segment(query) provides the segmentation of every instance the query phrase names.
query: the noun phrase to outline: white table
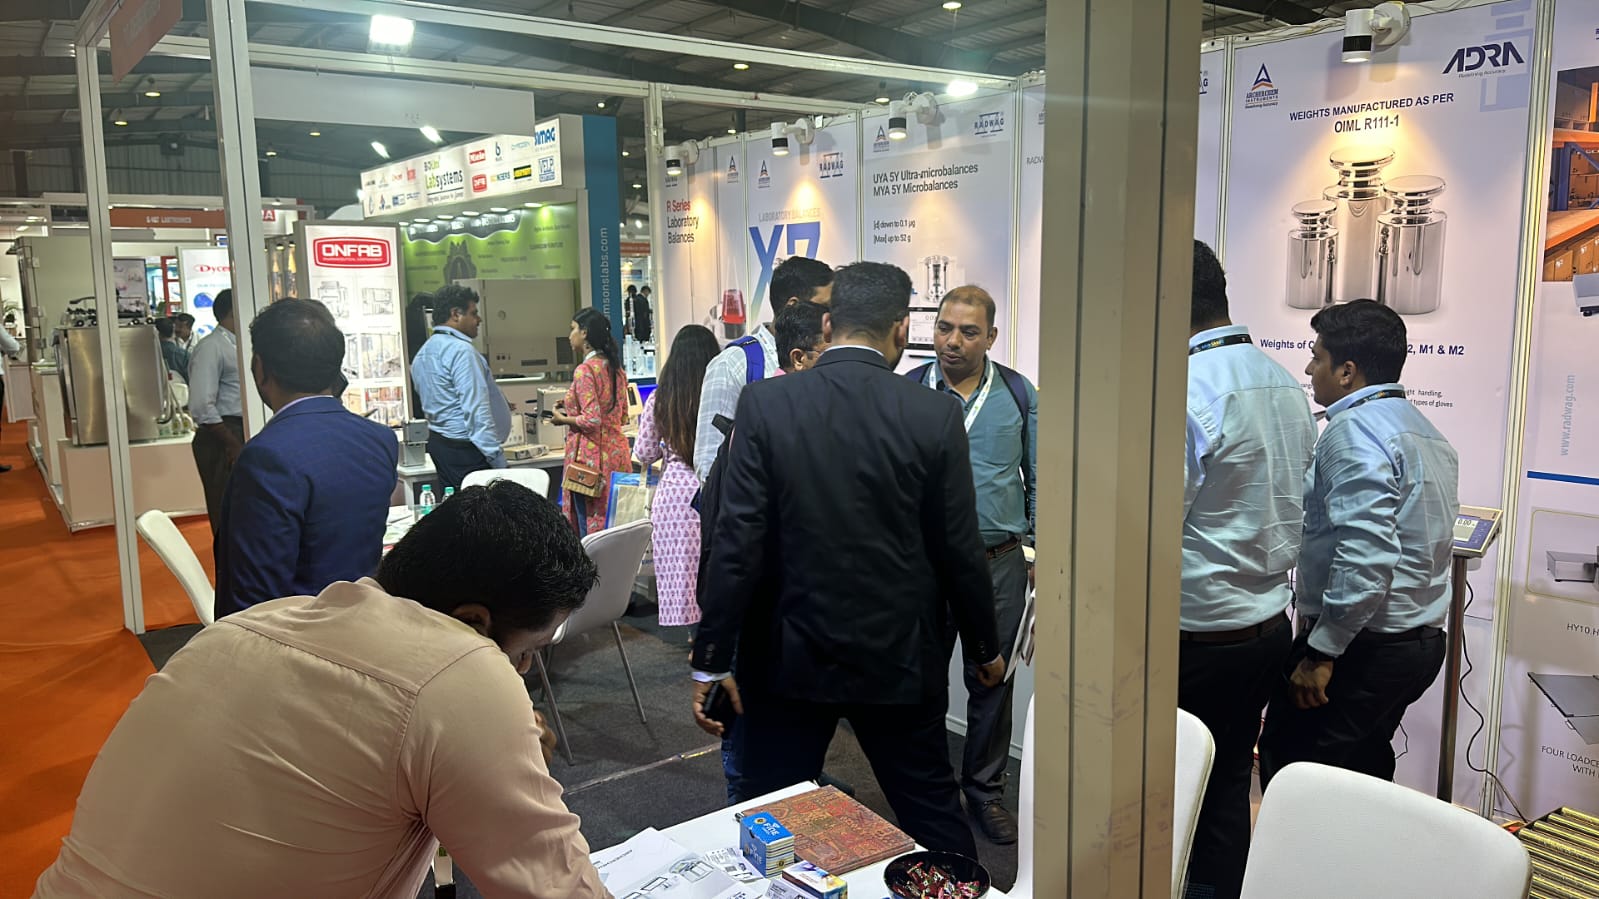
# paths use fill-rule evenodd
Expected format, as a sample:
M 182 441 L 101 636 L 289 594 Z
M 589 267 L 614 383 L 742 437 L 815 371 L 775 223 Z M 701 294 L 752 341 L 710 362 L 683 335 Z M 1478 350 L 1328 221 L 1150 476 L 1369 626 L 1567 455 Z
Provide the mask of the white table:
M 739 827 L 736 812 L 758 809 L 779 800 L 819 788 L 816 783 L 806 782 L 774 792 L 747 803 L 710 813 L 663 830 L 664 835 L 686 848 L 702 854 L 725 848 L 737 848 L 739 841 Z M 851 899 L 880 899 L 891 895 L 884 881 L 884 875 L 890 859 L 841 875 L 847 883 Z M 1005 899 L 1005 893 L 992 889 L 986 895 L 995 899 Z M 924 848 L 918 845 L 912 852 Z
M 425 456 L 423 465 L 399 465 L 397 469 L 398 482 L 392 501 L 397 502 L 405 501 L 414 503 L 418 498 L 421 484 L 435 485 L 435 496 L 442 501 L 442 487 L 436 483 L 436 469 L 430 456 Z M 525 459 L 509 460 L 508 465 L 512 468 L 542 468 L 551 470 L 551 493 L 549 498 L 553 499 L 560 484 L 559 470 L 564 466 L 564 451 L 551 451 L 541 456 Z

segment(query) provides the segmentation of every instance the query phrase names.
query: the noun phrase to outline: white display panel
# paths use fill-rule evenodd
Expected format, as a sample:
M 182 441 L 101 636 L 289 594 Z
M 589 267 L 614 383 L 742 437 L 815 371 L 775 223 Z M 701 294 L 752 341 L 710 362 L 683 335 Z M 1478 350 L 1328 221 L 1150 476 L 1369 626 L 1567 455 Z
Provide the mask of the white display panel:
M 1212 50 L 1200 54 L 1197 161 L 1195 207 L 1195 237 L 1214 248 L 1218 246 L 1221 235 L 1220 210 L 1224 128 L 1227 109 L 1225 100 L 1226 90 L 1227 54 L 1222 50 Z
M 1040 85 L 1022 90 L 1020 99 L 1021 119 L 1019 126 L 1022 156 L 1017 215 L 1018 223 L 1018 291 L 1015 333 L 1009 336 L 1014 347 L 1012 366 L 1038 384 L 1039 363 L 1042 339 L 1040 327 L 1041 307 L 1045 299 L 1045 286 L 1058 280 L 1042 253 L 1043 175 L 1045 110 L 1045 87 Z
M 230 252 L 227 248 L 179 248 L 180 277 L 185 310 L 195 318 L 193 337 L 196 342 L 216 327 L 216 319 L 212 306 L 216 297 L 221 291 L 232 287 L 232 270 Z
M 390 427 L 399 425 L 409 412 L 406 348 L 403 332 L 404 295 L 398 229 L 391 226 L 364 226 L 320 223 L 300 225 L 297 231 L 297 250 L 301 255 L 301 298 L 317 299 L 327 306 L 347 342 L 342 372 L 349 383 L 341 398 L 347 409 Z

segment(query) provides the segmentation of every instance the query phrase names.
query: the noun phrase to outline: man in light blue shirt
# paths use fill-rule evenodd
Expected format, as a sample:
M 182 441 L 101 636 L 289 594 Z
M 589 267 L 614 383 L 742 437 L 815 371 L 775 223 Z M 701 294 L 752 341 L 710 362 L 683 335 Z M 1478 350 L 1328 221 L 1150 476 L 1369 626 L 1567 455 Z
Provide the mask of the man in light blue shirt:
M 500 445 L 509 434 L 511 421 L 508 404 L 493 379 L 486 360 L 472 345 L 481 325 L 478 293 L 460 285 L 449 285 L 434 293 L 433 332 L 411 363 L 411 375 L 429 425 L 428 451 L 437 472 L 440 486 L 459 488 L 465 476 L 474 471 L 509 466 Z
M 934 341 L 937 360 L 907 373 L 914 381 L 954 396 L 960 403 L 969 443 L 979 529 L 994 590 L 1000 651 L 1008 664 L 1025 608 L 1030 577 L 1021 546 L 1032 541 L 1036 489 L 1037 393 L 1024 376 L 993 361 L 988 355 L 998 335 L 995 303 L 987 292 L 976 286 L 961 286 L 943 296 L 936 319 Z M 1004 846 L 1015 842 L 1018 836 L 1017 819 L 1002 803 L 1012 730 L 1013 678 L 991 687 L 981 684 L 975 664 L 967 663 L 965 674 L 968 703 L 961 783 L 968 811 L 988 839 Z
M 225 289 L 216 296 L 212 306 L 218 325 L 198 343 L 189 361 L 189 411 L 197 427 L 191 448 L 203 486 L 207 509 L 214 538 L 221 530 L 223 501 L 233 465 L 244 446 L 242 404 L 236 336 L 238 324 L 231 289 Z
M 1299 634 L 1294 646 L 1292 675 L 1272 699 L 1261 744 L 1262 786 L 1284 765 L 1313 760 L 1392 781 L 1396 763 L 1391 742 L 1408 706 L 1424 695 L 1442 666 L 1453 527 L 1457 513 L 1458 455 L 1441 433 L 1411 404 L 1398 381 L 1407 355 L 1407 333 L 1401 316 L 1374 301 L 1364 300 L 1325 308 L 1310 321 L 1318 335 L 1308 369 L 1316 402 L 1327 408 L 1327 419 L 1306 484 L 1305 538 L 1298 569 Z
M 1264 709 L 1288 657 L 1291 639 L 1285 611 L 1293 596 L 1288 574 L 1297 562 L 1302 537 L 1304 480 L 1316 438 L 1315 422 L 1298 380 L 1254 345 L 1246 328 L 1231 323 L 1224 270 L 1209 246 L 1195 240 L 1188 371 L 1180 653 L 1179 706 L 1204 721 L 1215 739 L 1215 754 L 1190 857 L 1187 895 L 1232 899 L 1240 894 L 1251 831 L 1250 796 L 1255 746 Z

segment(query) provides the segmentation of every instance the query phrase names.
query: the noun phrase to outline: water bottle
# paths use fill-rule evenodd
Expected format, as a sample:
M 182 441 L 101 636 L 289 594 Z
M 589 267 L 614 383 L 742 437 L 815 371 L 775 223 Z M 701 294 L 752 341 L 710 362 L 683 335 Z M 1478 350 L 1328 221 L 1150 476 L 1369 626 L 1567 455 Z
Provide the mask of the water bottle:
M 444 500 L 448 501 L 455 493 L 455 487 L 446 487 L 444 491 Z
M 418 517 L 425 516 L 431 512 L 436 502 L 435 496 L 430 485 L 424 484 L 421 491 L 418 506 Z

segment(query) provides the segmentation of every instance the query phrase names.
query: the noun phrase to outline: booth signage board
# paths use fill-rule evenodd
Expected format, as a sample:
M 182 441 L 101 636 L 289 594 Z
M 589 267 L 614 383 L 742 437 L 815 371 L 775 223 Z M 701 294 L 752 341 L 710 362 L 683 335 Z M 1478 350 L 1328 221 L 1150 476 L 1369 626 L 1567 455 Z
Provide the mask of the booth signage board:
M 1548 154 L 1550 191 L 1537 197 L 1544 203 L 1544 224 L 1538 244 L 1542 274 L 1533 309 L 1532 344 L 1508 619 L 1510 637 L 1503 686 L 1498 773 L 1524 810 L 1533 816 L 1562 805 L 1599 809 L 1599 749 L 1593 728 L 1557 705 L 1532 679 L 1599 676 L 1599 588 L 1593 577 L 1599 562 L 1599 353 L 1599 319 L 1588 295 L 1599 272 L 1599 213 L 1591 208 L 1599 189 L 1599 168 L 1590 161 L 1599 145 L 1591 102 L 1599 77 L 1599 4 L 1563 2 L 1556 5 L 1550 96 L 1552 131 L 1543 151 Z
M 618 215 L 622 207 L 620 187 L 620 158 L 617 151 L 617 123 L 614 118 L 602 116 L 584 116 L 581 120 L 580 146 L 582 150 L 584 190 L 578 196 L 583 207 L 580 217 L 580 255 L 588 261 L 582 282 L 589 304 L 606 315 L 610 321 L 613 335 L 624 334 L 623 292 L 620 254 L 621 232 Z
M 256 116 L 261 119 L 301 123 L 316 122 L 356 126 L 420 128 L 427 124 L 443 132 L 479 134 L 501 131 L 528 132 L 534 128 L 534 94 L 528 90 L 400 78 L 389 75 L 363 75 L 289 69 L 257 65 L 249 68 Z
M 542 188 L 562 185 L 559 121 L 553 119 L 536 126 L 532 135 L 499 134 L 393 163 L 362 172 L 363 212 L 366 217 L 382 216 L 475 200 L 490 200 Z
M 114 207 L 109 212 L 111 228 L 146 229 L 156 229 L 167 228 L 224 230 L 226 226 L 224 211 L 219 209 L 175 209 L 124 207 Z
M 124 0 L 113 15 L 110 25 L 112 75 L 114 80 L 119 80 L 127 75 L 182 17 L 183 7 L 182 0 Z
M 1407 38 L 1362 66 L 1341 63 L 1341 32 L 1332 31 L 1280 41 L 1239 44 L 1233 62 L 1224 233 L 1232 319 L 1249 326 L 1256 344 L 1309 386 L 1304 372 L 1315 336 L 1308 322 L 1330 290 L 1333 302 L 1376 297 L 1403 314 L 1411 352 L 1401 379 L 1412 401 L 1460 453 L 1460 499 L 1500 507 L 1516 314 L 1521 221 L 1536 9 L 1531 0 L 1515 0 L 1418 17 Z M 1340 196 L 1340 170 L 1330 163 L 1335 156 L 1363 182 L 1374 168 L 1389 191 L 1372 201 L 1326 203 L 1350 214 L 1330 221 L 1337 233 L 1335 276 L 1318 280 L 1319 255 L 1300 256 L 1309 243 L 1290 236 L 1300 222 L 1294 207 Z M 1436 683 L 1405 720 L 1409 751 L 1399 762 L 1399 782 L 1429 790 L 1435 785 L 1441 687 Z M 1496 546 L 1469 579 L 1474 595 L 1464 634 L 1472 659 L 1491 659 Z M 1459 721 L 1456 795 L 1472 795 L 1479 784 L 1464 759 L 1474 720 Z M 1456 60 L 1462 50 L 1491 43 L 1501 48 L 1500 63 L 1463 72 Z M 1394 193 L 1403 190 L 1422 228 L 1384 219 Z M 1479 708 L 1485 708 L 1489 677 L 1469 678 L 1465 687 Z
M 579 276 L 576 208 L 572 203 L 512 211 L 504 216 L 485 216 L 483 220 L 492 224 L 452 230 L 453 223 L 437 223 L 410 229 L 403 245 L 407 297 L 434 291 L 457 280 L 550 279 L 576 280 Z
M 208 334 L 216 327 L 216 318 L 212 307 L 216 296 L 223 290 L 232 288 L 233 284 L 230 251 L 224 248 L 186 248 L 179 248 L 180 277 L 185 311 L 195 318 L 193 336 L 196 341 Z
M 1014 188 L 1013 177 L 1019 110 L 1015 92 L 976 97 L 942 104 L 934 124 L 922 125 L 912 115 L 906 139 L 895 141 L 887 137 L 887 116 L 867 118 L 863 171 L 865 206 L 862 256 L 897 265 L 910 275 L 914 288 L 911 306 L 936 307 L 946 291 L 968 283 L 986 289 L 997 305 L 996 325 L 1003 336 L 1010 330 Z M 991 354 L 997 361 L 1009 364 L 1008 339 L 997 342 Z M 904 367 L 918 362 L 908 355 Z
M 1022 161 L 1018 202 L 1018 293 L 1017 316 L 1013 335 L 1001 334 L 999 340 L 1014 347 L 1012 366 L 1038 385 L 1039 381 L 1041 305 L 1046 282 L 1053 284 L 1055 272 L 1047 271 L 1047 262 L 1042 247 L 1044 134 L 1045 130 L 1045 89 L 1042 84 L 1021 90 L 1019 133 Z
M 151 313 L 148 273 L 146 261 L 142 258 L 114 258 L 113 263 L 114 286 L 116 293 L 117 307 L 119 314 L 146 316 Z
M 347 409 L 390 427 L 400 425 L 409 409 L 406 348 L 403 331 L 403 278 L 398 230 L 394 226 L 302 223 L 296 228 L 296 252 L 299 256 L 300 297 L 319 300 L 328 307 L 346 340 L 343 374 L 349 383 L 341 398 Z
M 1200 54 L 1198 115 L 1199 127 L 1198 135 L 1195 210 L 1195 237 L 1214 248 L 1218 246 L 1221 233 L 1220 213 L 1223 140 L 1226 111 L 1226 51 L 1214 50 Z M 1023 203 L 1031 195 L 1023 191 Z
M 675 326 L 698 324 L 711 329 L 721 339 L 726 339 L 719 322 L 724 289 L 743 295 L 737 281 L 724 285 L 719 260 L 718 206 L 715 193 L 718 175 L 716 148 L 702 150 L 700 160 L 676 176 L 667 175 L 658 188 L 664 215 L 662 258 L 666 278 L 652 290 L 658 318 Z M 659 334 L 655 337 L 658 349 L 669 347 L 670 340 Z M 736 172 L 742 165 L 741 157 L 730 162 Z M 740 202 L 738 222 L 744 221 Z M 625 244 L 623 254 L 629 255 Z

